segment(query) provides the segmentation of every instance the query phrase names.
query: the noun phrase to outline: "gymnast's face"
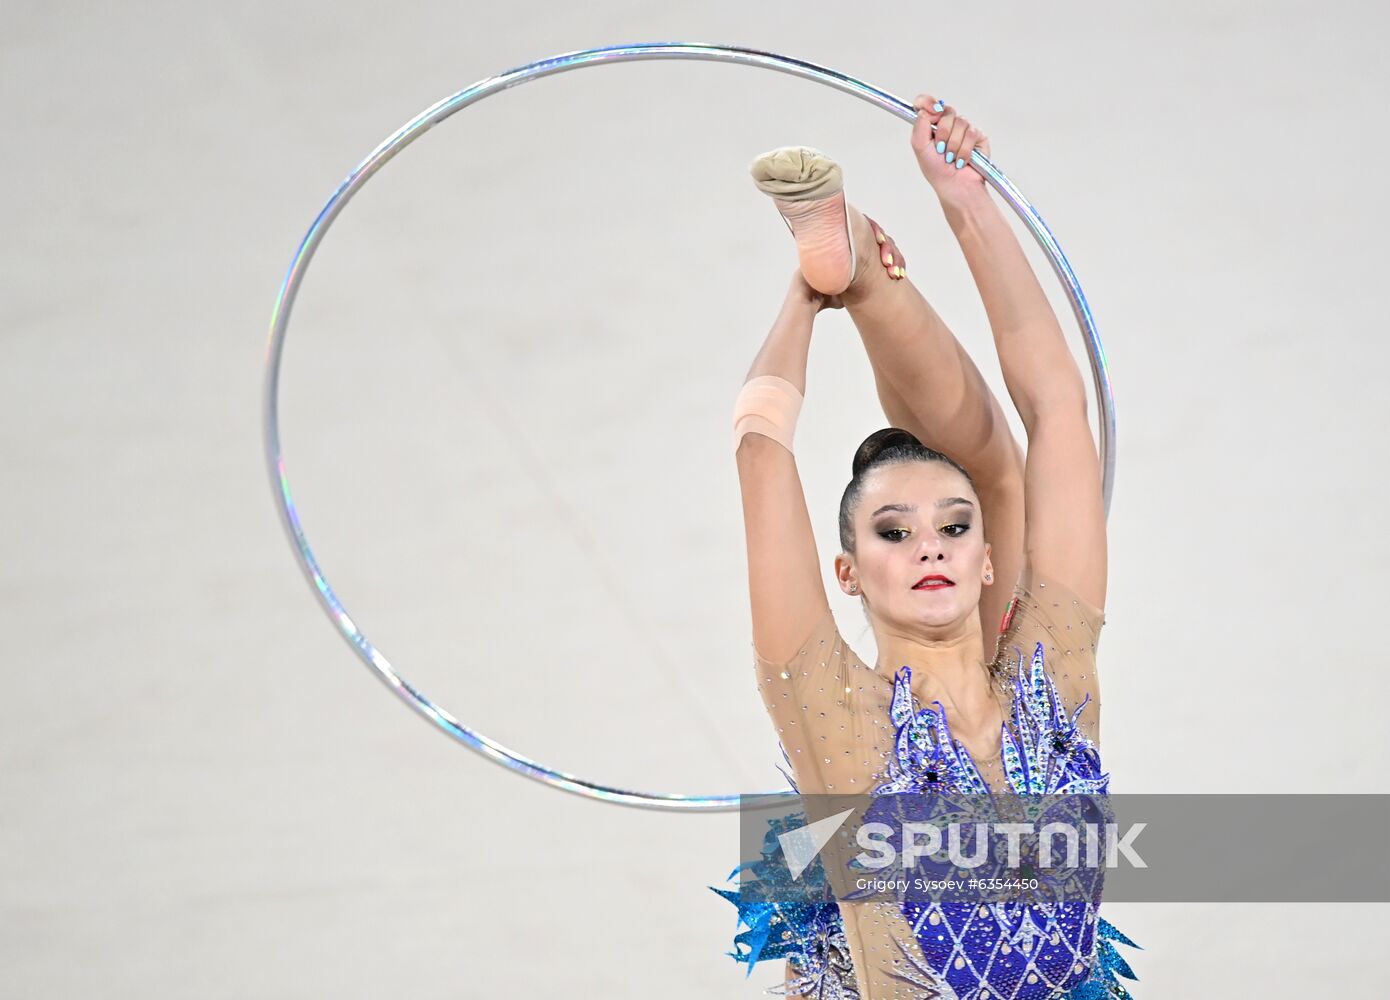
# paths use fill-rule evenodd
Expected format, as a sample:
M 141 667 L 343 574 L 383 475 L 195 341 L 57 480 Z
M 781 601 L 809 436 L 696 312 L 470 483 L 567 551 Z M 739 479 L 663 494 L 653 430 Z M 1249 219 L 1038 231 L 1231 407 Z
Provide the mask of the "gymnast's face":
M 842 582 L 857 582 L 873 616 L 888 627 L 947 626 L 977 617 L 984 576 L 992 573 L 978 498 L 965 477 L 945 463 L 916 461 L 878 467 L 866 477 L 855 517 L 856 551 L 851 569 L 841 569 Z M 946 578 L 920 582 L 930 576 Z

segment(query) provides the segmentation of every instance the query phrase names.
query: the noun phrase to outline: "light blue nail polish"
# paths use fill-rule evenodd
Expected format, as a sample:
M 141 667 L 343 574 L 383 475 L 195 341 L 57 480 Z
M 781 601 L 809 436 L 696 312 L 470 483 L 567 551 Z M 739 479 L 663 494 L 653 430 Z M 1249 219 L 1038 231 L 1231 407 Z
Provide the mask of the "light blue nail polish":
M 932 106 L 932 111 L 936 113 L 941 113 L 944 109 L 944 103 L 939 100 Z
M 948 164 L 952 163 L 955 159 L 955 152 L 947 152 L 945 158 L 945 162 Z
M 956 168 L 960 169 L 964 167 L 966 161 L 962 159 L 956 161 Z
M 945 151 L 946 145 L 944 141 L 938 141 L 936 144 L 936 151 L 939 153 L 944 153 Z

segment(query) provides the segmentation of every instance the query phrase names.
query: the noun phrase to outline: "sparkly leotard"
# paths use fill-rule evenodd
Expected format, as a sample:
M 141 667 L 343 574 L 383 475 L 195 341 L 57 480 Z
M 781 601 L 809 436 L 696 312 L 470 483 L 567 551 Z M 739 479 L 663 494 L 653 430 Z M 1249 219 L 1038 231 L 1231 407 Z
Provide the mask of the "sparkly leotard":
M 1003 620 L 988 680 L 1006 719 L 995 746 L 969 748 L 953 735 L 941 702 L 922 707 L 912 692 L 910 666 L 890 674 L 865 664 L 845 642 L 829 609 L 790 662 L 774 663 L 755 655 L 759 688 L 792 770 L 794 788 L 801 793 L 840 795 L 949 791 L 995 795 L 1046 793 L 1105 795 L 1109 776 L 1100 769 L 1096 647 L 1104 615 L 1057 581 L 1025 570 Z M 735 938 L 734 958 L 750 966 L 763 959 L 787 960 L 792 978 L 771 991 L 821 1000 L 942 997 L 957 1000 L 1096 1000 L 1131 996 L 1115 977 L 1135 978 L 1114 945 L 1133 943 L 1098 914 L 1099 898 L 1038 905 L 862 900 L 790 905 L 745 902 L 736 891 L 714 889 L 738 906 L 742 931 Z M 740 865 L 768 878 L 786 870 L 776 840 L 784 825 L 774 820 L 761 857 Z M 849 857 L 832 843 L 819 858 L 827 870 L 847 864 Z

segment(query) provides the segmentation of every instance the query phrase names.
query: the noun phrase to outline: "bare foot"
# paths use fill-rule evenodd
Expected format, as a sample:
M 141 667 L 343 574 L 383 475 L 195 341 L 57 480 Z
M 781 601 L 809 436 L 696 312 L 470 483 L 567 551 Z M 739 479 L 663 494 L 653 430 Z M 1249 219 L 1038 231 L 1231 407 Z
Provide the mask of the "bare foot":
M 842 283 L 850 257 L 844 227 L 843 194 L 824 201 L 778 203 L 778 209 L 788 215 L 796 241 L 801 268 L 798 272 L 800 279 L 811 292 L 832 300 L 821 308 L 844 308 L 842 297 L 857 301 L 874 281 L 874 260 L 878 261 L 880 270 L 893 282 L 906 278 L 906 259 L 894 240 L 877 223 L 851 205 L 848 210 L 855 246 L 856 271 L 849 283 Z M 832 293 L 814 283 L 805 273 L 808 259 L 827 269 L 839 263 L 843 268 L 840 291 Z M 787 209 L 822 206 L 841 214 L 834 230 L 828 225 L 815 226 L 815 219 L 791 222 Z M 824 235 L 817 239 L 817 229 Z
M 836 295 L 848 289 L 860 275 L 867 260 L 852 251 L 846 229 L 846 204 L 843 192 L 838 192 L 827 198 L 811 201 L 789 201 L 775 199 L 777 209 L 788 222 L 796 243 L 800 270 L 811 287 L 825 295 Z M 852 232 L 855 219 L 856 212 L 848 216 Z
M 882 230 L 846 201 L 839 166 L 819 151 L 806 147 L 783 147 L 756 158 L 750 170 L 759 189 L 770 195 L 791 230 L 797 246 L 801 275 L 812 290 L 827 296 L 837 296 L 856 289 L 872 270 L 875 254 L 891 279 L 903 277 L 895 245 L 878 239 Z

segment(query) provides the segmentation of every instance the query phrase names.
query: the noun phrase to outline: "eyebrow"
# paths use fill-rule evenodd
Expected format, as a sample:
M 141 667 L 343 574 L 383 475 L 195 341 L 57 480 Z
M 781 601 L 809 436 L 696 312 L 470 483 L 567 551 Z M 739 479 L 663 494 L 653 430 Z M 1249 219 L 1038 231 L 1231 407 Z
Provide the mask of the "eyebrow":
M 917 511 L 917 505 L 900 504 L 887 504 L 874 511 L 870 516 L 874 517 L 887 512 L 901 512 L 908 513 Z M 962 505 L 973 508 L 974 504 L 968 499 L 961 497 L 950 497 L 939 501 L 934 505 L 938 509 L 943 509 L 949 507 Z

